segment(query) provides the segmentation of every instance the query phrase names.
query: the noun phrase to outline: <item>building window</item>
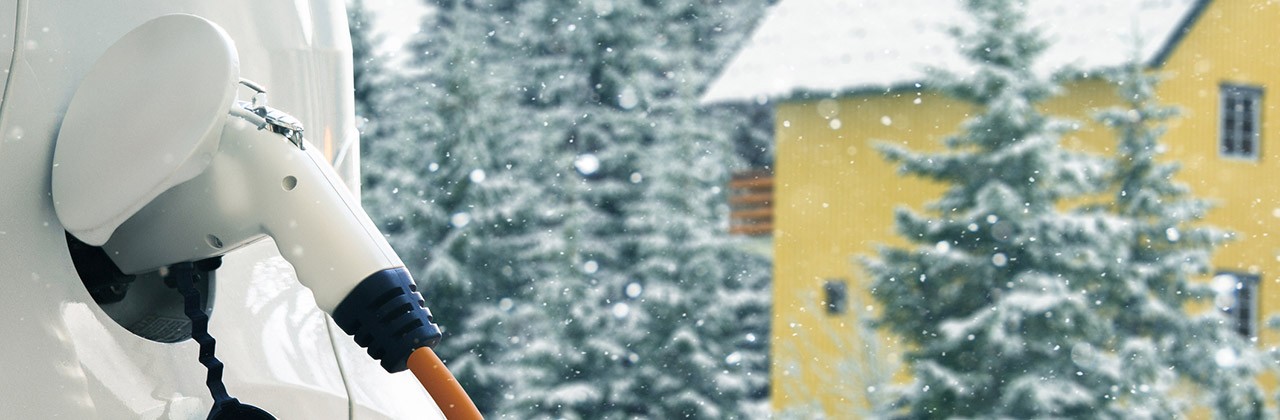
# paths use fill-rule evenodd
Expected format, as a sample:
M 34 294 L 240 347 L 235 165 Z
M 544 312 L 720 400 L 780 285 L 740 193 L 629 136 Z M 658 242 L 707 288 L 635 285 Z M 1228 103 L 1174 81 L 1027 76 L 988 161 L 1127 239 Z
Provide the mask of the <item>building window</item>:
M 737 235 L 760 236 L 771 235 L 773 227 L 773 193 L 774 179 L 772 173 L 766 170 L 753 170 L 733 174 L 729 184 L 730 224 L 730 233 Z
M 843 314 L 846 310 L 847 306 L 847 285 L 845 281 L 840 279 L 828 280 L 824 283 L 824 289 L 825 297 L 823 303 L 828 314 L 833 315 Z
M 1222 156 L 1252 159 L 1256 159 L 1259 153 L 1260 144 L 1262 88 L 1257 87 L 1234 85 L 1221 85 L 1221 117 L 1220 152 Z
M 1214 277 L 1212 286 L 1216 293 L 1215 304 L 1229 319 L 1234 329 L 1244 337 L 1248 338 L 1257 336 L 1257 322 L 1259 275 L 1229 272 L 1220 272 Z

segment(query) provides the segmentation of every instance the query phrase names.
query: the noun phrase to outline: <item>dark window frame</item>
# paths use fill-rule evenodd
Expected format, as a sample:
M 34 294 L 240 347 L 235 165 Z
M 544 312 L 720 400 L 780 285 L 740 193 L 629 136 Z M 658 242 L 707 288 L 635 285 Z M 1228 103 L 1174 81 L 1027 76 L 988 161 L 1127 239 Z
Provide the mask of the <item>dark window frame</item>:
M 1240 272 L 1226 271 L 1220 271 L 1215 276 L 1231 276 L 1235 281 L 1231 290 L 1232 301 L 1230 306 L 1225 307 L 1219 306 L 1218 310 L 1222 311 L 1229 319 L 1234 330 L 1247 339 L 1258 336 L 1259 318 L 1258 314 L 1260 302 L 1259 296 L 1261 275 Z
M 823 290 L 824 296 L 822 304 L 828 315 L 840 315 L 845 313 L 848 308 L 848 286 L 846 281 L 842 279 L 827 279 L 823 285 Z
M 1219 129 L 1218 148 L 1220 157 L 1253 161 L 1258 160 L 1261 155 L 1262 112 L 1264 93 L 1263 87 L 1241 84 L 1224 83 L 1220 86 L 1219 105 Z

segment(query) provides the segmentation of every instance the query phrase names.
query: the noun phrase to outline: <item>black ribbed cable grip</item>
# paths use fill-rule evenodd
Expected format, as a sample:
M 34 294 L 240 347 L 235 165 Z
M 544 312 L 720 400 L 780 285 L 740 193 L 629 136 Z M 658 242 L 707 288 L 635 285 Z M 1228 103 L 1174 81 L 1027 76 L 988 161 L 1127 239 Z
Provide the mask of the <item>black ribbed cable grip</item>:
M 221 265 L 221 257 L 217 257 L 193 263 L 187 262 L 170 265 L 165 281 L 172 280 L 184 299 L 184 311 L 192 323 L 192 338 L 199 344 L 198 359 L 207 369 L 206 382 L 214 401 L 206 420 L 276 420 L 273 416 L 260 408 L 242 402 L 228 394 L 222 378 L 224 365 L 215 355 L 216 341 L 208 331 L 209 315 L 204 311 L 205 303 L 199 291 L 194 285 L 195 281 L 208 279 L 208 275 Z
M 336 323 L 361 346 L 366 348 L 370 356 L 378 360 L 387 371 L 393 373 L 405 370 L 408 357 L 415 350 L 421 347 L 434 347 L 440 340 L 442 335 L 409 273 L 404 267 L 381 270 L 363 279 L 335 309 L 332 315 Z

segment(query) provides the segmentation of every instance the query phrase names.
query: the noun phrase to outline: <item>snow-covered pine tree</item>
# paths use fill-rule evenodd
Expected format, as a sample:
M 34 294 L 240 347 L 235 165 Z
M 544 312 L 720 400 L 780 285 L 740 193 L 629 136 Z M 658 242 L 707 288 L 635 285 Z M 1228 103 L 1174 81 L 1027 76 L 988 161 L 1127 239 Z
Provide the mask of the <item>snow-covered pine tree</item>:
M 395 148 L 394 139 L 399 129 L 399 115 L 395 109 L 394 88 L 403 80 L 395 73 L 387 69 L 386 56 L 378 53 L 376 46 L 382 39 L 382 35 L 376 32 L 372 19 L 362 0 L 353 0 L 347 7 L 349 31 L 352 43 L 354 100 L 356 125 L 360 135 L 361 199 L 373 220 L 379 220 L 382 210 L 388 208 L 389 192 L 375 188 L 371 191 L 364 187 L 372 180 L 376 183 L 379 179 L 398 176 L 402 169 L 391 165 L 384 165 L 376 154 L 385 153 L 386 148 Z M 365 160 L 370 158 L 374 158 L 372 165 Z
M 666 375 L 685 381 L 680 390 L 652 390 L 652 397 L 686 402 L 686 409 L 673 404 L 663 415 L 688 415 L 713 418 L 754 417 L 762 415 L 768 386 L 769 266 L 765 258 L 742 251 L 737 239 L 726 236 L 727 201 L 722 187 L 727 184 L 731 169 L 746 161 L 734 150 L 742 133 L 759 127 L 741 116 L 720 121 L 710 109 L 698 106 L 698 96 L 726 62 L 731 49 L 744 39 L 751 24 L 763 14 L 764 1 L 743 1 L 730 4 L 705 2 L 657 4 L 656 8 L 665 23 L 659 26 L 670 55 L 659 61 L 658 70 L 672 82 L 669 95 L 650 98 L 647 102 L 648 119 L 666 122 L 653 126 L 655 138 L 649 157 L 639 164 L 648 181 L 642 202 L 628 208 L 627 225 L 634 241 L 631 246 L 636 255 L 631 277 L 647 284 L 674 285 L 673 300 L 657 306 L 659 323 L 650 328 L 650 346 L 665 350 Z M 664 296 L 661 290 L 653 290 L 656 300 Z M 670 350 L 667 343 L 679 344 Z
M 363 0 L 354 0 L 347 5 L 349 30 L 352 42 L 355 110 L 361 145 L 361 202 L 371 217 L 388 235 L 389 242 L 401 253 L 410 249 L 404 243 L 413 243 L 394 231 L 388 232 L 388 227 L 395 226 L 390 221 L 396 218 L 396 212 L 403 210 L 405 206 L 401 204 L 397 185 L 413 183 L 414 170 L 406 166 L 397 158 L 415 150 L 414 144 L 402 136 L 403 130 L 400 122 L 403 117 L 398 101 L 397 90 L 405 82 L 401 74 L 388 70 L 385 56 L 379 54 L 375 45 L 381 38 Z
M 895 145 L 881 145 L 880 149 L 906 175 L 926 178 L 945 186 L 945 193 L 921 212 L 901 208 L 896 214 L 897 231 L 911 245 L 881 248 L 878 258 L 867 260 L 873 295 L 882 311 L 876 323 L 904 340 L 904 361 L 913 379 L 895 390 L 897 397 L 885 411 L 896 417 L 915 418 L 977 417 L 982 418 L 1103 417 L 1112 398 L 1120 398 L 1103 366 L 1083 366 L 1072 355 L 1105 348 L 1118 332 L 1095 306 L 1093 292 L 1116 278 L 1105 274 L 1112 251 L 1125 241 L 1120 221 L 1107 215 L 1064 211 L 1063 200 L 1080 199 L 1098 191 L 1104 167 L 1102 159 L 1062 149 L 1059 136 L 1071 127 L 1066 121 L 1041 113 L 1037 106 L 1060 89 L 1036 69 L 1036 59 L 1047 47 L 1044 38 L 1026 22 L 1025 5 L 1018 0 L 966 0 L 970 23 L 956 30 L 957 43 L 972 72 L 936 72 L 930 85 L 974 107 L 956 135 L 946 138 L 943 152 L 912 151 Z
M 375 44 L 381 40 L 379 34 L 374 33 L 371 19 L 362 0 L 352 0 L 348 7 L 348 21 L 353 53 L 353 70 L 355 107 L 357 126 L 360 132 L 362 144 L 376 143 L 388 137 L 395 120 L 383 117 L 387 112 L 388 95 L 395 77 L 385 68 L 384 58 L 377 53 Z
M 509 55 L 512 51 L 490 36 L 502 23 L 499 5 L 460 1 L 432 1 L 421 32 L 409 41 L 410 57 L 394 85 L 386 85 L 389 106 L 377 117 L 391 128 L 391 134 L 366 148 L 365 201 L 373 217 L 412 271 L 446 336 L 437 350 L 446 360 L 482 410 L 495 406 L 506 382 L 490 368 L 488 358 L 508 345 L 506 338 L 470 331 L 477 316 L 519 297 L 533 280 L 546 277 L 537 261 L 553 251 L 543 242 L 540 220 L 559 213 L 556 201 L 542 199 L 542 179 L 528 176 L 529 168 L 537 164 L 529 136 L 519 134 L 532 128 L 521 114 L 512 112 L 518 99 L 511 85 Z
M 382 208 L 377 219 L 421 281 L 438 318 L 448 329 L 441 350 L 486 414 L 520 417 L 699 416 L 735 417 L 759 408 L 767 390 L 767 263 L 735 251 L 724 236 L 722 199 L 716 197 L 730 160 L 725 135 L 696 119 L 696 93 L 713 70 L 699 67 L 709 61 L 697 55 L 707 42 L 731 38 L 715 28 L 744 27 L 736 13 L 716 12 L 721 5 L 642 4 L 630 2 L 583 4 L 553 0 L 480 2 L 433 0 L 422 33 L 412 41 L 411 93 L 394 96 L 392 108 L 406 123 L 391 140 L 366 150 L 379 167 L 367 181 L 367 197 L 374 197 Z M 663 19 L 685 21 L 697 31 L 685 33 Z M 690 33 L 712 36 L 684 39 Z
M 546 244 L 561 249 L 564 257 L 529 262 L 543 268 L 530 297 L 490 311 L 476 330 L 494 331 L 513 345 L 492 365 L 512 382 L 494 414 L 524 417 L 610 418 L 625 417 L 741 417 L 744 410 L 757 408 L 766 385 L 763 343 L 767 326 L 767 264 L 735 251 L 725 236 L 718 195 L 733 151 L 722 136 L 712 135 L 697 121 L 696 95 L 707 72 L 692 59 L 705 41 L 688 38 L 690 26 L 715 23 L 697 8 L 717 6 L 628 2 L 584 3 L 562 1 L 527 1 L 506 10 L 511 27 L 499 28 L 493 37 L 520 42 L 520 52 L 510 57 L 519 68 L 520 114 L 536 124 L 526 132 L 539 139 L 541 146 L 530 149 L 544 161 L 524 174 L 545 182 L 543 200 L 563 204 L 547 224 Z
M 692 20 L 694 24 L 676 36 L 692 40 L 699 48 L 685 50 L 693 68 L 702 69 L 700 73 L 683 72 L 683 76 L 689 78 L 688 86 L 694 86 L 702 90 L 721 73 L 722 69 L 749 38 L 752 30 L 775 0 L 740 0 L 731 2 L 721 1 L 694 3 L 691 7 L 696 14 Z M 772 170 L 773 160 L 773 107 L 763 97 L 751 102 L 721 103 L 701 106 L 697 111 L 702 126 L 712 130 L 715 136 L 725 136 L 735 145 L 735 169 Z
M 767 391 L 767 341 L 769 321 L 768 277 L 770 268 L 764 258 L 744 252 L 725 234 L 723 223 L 710 223 L 723 218 L 711 204 L 725 200 L 718 187 L 727 179 L 726 162 L 734 144 L 716 139 L 717 133 L 700 132 L 691 125 L 676 125 L 680 135 L 654 144 L 652 154 L 663 158 L 645 160 L 641 166 L 650 180 L 642 201 L 628 211 L 627 225 L 634 241 L 628 248 L 635 254 L 629 277 L 644 286 L 644 296 L 631 304 L 644 307 L 652 318 L 640 347 L 649 350 L 648 369 L 637 369 L 634 379 L 651 385 L 641 391 L 667 404 L 651 413 L 660 417 L 729 418 L 749 418 L 761 415 L 763 407 L 751 405 L 753 401 L 761 403 Z M 676 103 L 669 121 L 691 123 L 698 114 L 692 109 L 679 109 L 692 103 Z
M 641 384 L 622 370 L 649 355 L 628 346 L 646 334 L 644 310 L 632 311 L 624 299 L 628 282 L 620 249 L 624 234 L 620 208 L 634 201 L 644 187 L 631 181 L 635 160 L 641 156 L 638 138 L 643 129 L 638 119 L 621 117 L 619 82 L 628 82 L 625 71 L 632 63 L 617 64 L 635 56 L 629 41 L 637 39 L 643 26 L 630 3 L 622 3 L 623 10 L 601 10 L 608 18 L 599 20 L 591 5 L 565 1 L 525 1 L 502 11 L 507 26 L 498 29 L 492 37 L 517 45 L 508 59 L 522 71 L 515 74 L 520 100 L 512 111 L 526 124 L 519 134 L 535 141 L 526 151 L 541 162 L 524 170 L 523 176 L 541 182 L 543 205 L 553 207 L 543 223 L 542 246 L 554 250 L 558 256 L 521 262 L 540 273 L 527 295 L 481 313 L 472 331 L 488 331 L 491 343 L 505 337 L 507 346 L 491 360 L 488 367 L 510 385 L 489 414 L 494 417 L 531 418 L 547 417 L 598 418 L 647 409 L 633 402 L 631 393 Z M 639 96 L 629 96 L 627 108 L 633 109 Z M 606 9 L 615 5 L 600 3 Z
M 1116 255 L 1109 277 L 1116 281 L 1101 283 L 1091 293 L 1095 311 L 1115 323 L 1116 338 L 1105 348 L 1076 352 L 1081 359 L 1108 366 L 1117 391 L 1110 405 L 1111 415 L 1120 418 L 1171 418 L 1183 415 L 1188 408 L 1184 389 L 1179 389 L 1180 379 L 1196 384 L 1217 418 L 1262 418 L 1262 393 L 1256 378 L 1261 369 L 1261 356 L 1247 337 L 1242 337 L 1218 310 L 1198 316 L 1188 315 L 1188 303 L 1211 300 L 1214 293 L 1206 282 L 1193 280 L 1209 273 L 1211 251 L 1228 237 L 1228 233 L 1198 223 L 1210 207 L 1207 201 L 1193 197 L 1188 187 L 1173 180 L 1179 165 L 1156 160 L 1165 146 L 1159 140 L 1164 131 L 1164 122 L 1176 114 L 1175 109 L 1156 102 L 1157 76 L 1145 73 L 1142 62 L 1135 60 L 1109 74 L 1118 91 L 1121 106 L 1099 111 L 1097 120 L 1114 129 L 1118 138 L 1112 183 L 1116 188 L 1105 208 L 1125 221 L 1129 240 Z

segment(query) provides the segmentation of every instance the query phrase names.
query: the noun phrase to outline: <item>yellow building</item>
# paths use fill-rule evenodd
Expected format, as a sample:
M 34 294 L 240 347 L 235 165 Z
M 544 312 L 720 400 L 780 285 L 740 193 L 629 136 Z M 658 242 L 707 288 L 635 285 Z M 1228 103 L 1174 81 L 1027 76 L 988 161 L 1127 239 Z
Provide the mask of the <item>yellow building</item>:
M 785 0 L 774 6 L 748 42 L 704 96 L 705 102 L 768 101 L 775 109 L 776 147 L 773 225 L 774 278 L 772 402 L 776 412 L 823 413 L 842 419 L 862 416 L 887 384 L 903 380 L 896 341 L 863 327 L 861 321 L 878 312 L 865 287 L 868 278 L 856 259 L 873 254 L 877 244 L 904 245 L 894 232 L 892 210 L 900 205 L 919 209 L 942 190 L 921 180 L 904 178 L 872 148 L 875 141 L 899 142 L 913 149 L 938 149 L 940 138 L 953 133 L 970 109 L 918 84 L 927 65 L 965 71 L 945 28 L 964 19 L 956 1 L 920 0 L 883 1 Z M 1219 206 L 1207 217 L 1210 224 L 1236 231 L 1240 239 L 1217 250 L 1213 260 L 1216 269 L 1241 283 L 1230 313 L 1243 334 L 1258 337 L 1258 346 L 1275 346 L 1280 336 L 1259 324 L 1280 309 L 1280 184 L 1280 130 L 1268 121 L 1280 121 L 1279 111 L 1267 93 L 1280 82 L 1280 3 L 1261 0 L 1162 0 L 1150 1 L 1064 0 L 1032 2 L 1030 17 L 1054 44 L 1044 55 L 1045 69 L 1072 66 L 1082 75 L 1064 84 L 1064 94 L 1046 104 L 1045 112 L 1075 118 L 1082 126 L 1063 140 L 1069 146 L 1109 153 L 1116 141 L 1113 133 L 1093 122 L 1090 112 L 1115 103 L 1115 89 L 1089 72 L 1119 65 L 1137 51 L 1150 67 L 1168 77 L 1159 90 L 1160 101 L 1180 106 L 1182 113 L 1163 138 L 1167 158 L 1182 163 L 1179 180 Z

